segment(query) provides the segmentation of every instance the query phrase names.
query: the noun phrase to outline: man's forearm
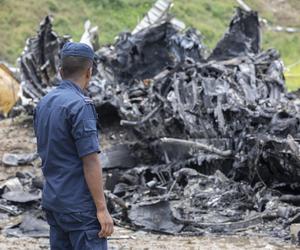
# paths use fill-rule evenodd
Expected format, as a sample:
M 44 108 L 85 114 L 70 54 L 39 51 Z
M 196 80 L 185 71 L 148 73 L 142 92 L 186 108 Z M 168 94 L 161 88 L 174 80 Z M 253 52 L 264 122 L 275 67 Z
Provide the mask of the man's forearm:
M 99 237 L 107 237 L 111 235 L 114 231 L 113 226 L 113 220 L 109 213 L 107 209 L 106 204 L 103 188 L 102 170 L 99 158 L 97 153 L 93 153 L 82 158 L 83 162 L 83 167 L 85 179 L 97 209 L 97 216 L 98 220 L 101 225 L 101 230 L 99 233 Z
M 84 157 L 83 162 L 83 167 L 85 179 L 95 204 L 98 211 L 105 210 L 106 208 L 106 203 L 103 189 L 103 185 L 102 170 L 99 159 L 98 154 L 95 153 Z

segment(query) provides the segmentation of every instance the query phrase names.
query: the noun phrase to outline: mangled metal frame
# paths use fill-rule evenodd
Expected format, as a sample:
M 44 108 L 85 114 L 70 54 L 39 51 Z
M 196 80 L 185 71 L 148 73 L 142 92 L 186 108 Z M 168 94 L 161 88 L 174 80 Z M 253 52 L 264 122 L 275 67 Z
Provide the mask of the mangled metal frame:
M 165 15 L 163 22 L 155 22 L 133 32 L 120 34 L 115 44 L 96 51 L 100 59 L 99 72 L 92 80 L 89 91 L 104 124 L 102 136 L 108 145 L 101 156 L 106 177 L 106 193 L 113 216 L 121 224 L 128 224 L 135 228 L 167 233 L 200 234 L 207 232 L 230 233 L 252 230 L 286 238 L 288 234 L 287 225 L 298 221 L 300 210 L 297 206 L 298 197 L 288 196 L 300 190 L 299 127 L 300 118 L 299 105 L 296 97 L 286 92 L 282 64 L 279 54 L 275 49 L 261 51 L 259 22 L 257 12 L 238 10 L 231 22 L 228 30 L 208 58 L 203 57 L 204 47 L 198 31 L 191 29 L 185 32 L 179 31 Z M 38 47 L 28 46 L 21 58 L 21 71 L 23 75 L 23 86 L 31 97 L 39 99 L 57 82 L 57 60 L 62 39 L 52 34 L 51 25 L 46 17 L 37 38 L 30 41 L 36 41 Z M 32 64 L 39 70 L 32 72 Z

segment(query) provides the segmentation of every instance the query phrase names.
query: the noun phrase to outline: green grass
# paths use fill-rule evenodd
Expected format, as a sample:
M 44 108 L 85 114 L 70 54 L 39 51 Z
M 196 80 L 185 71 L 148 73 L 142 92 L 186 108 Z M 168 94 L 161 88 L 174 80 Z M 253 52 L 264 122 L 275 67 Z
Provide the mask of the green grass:
M 290 90 L 297 90 L 300 86 L 300 60 L 298 64 L 293 66 L 289 69 L 288 68 L 285 74 L 286 80 L 288 82 L 288 86 Z
M 86 19 L 90 19 L 93 25 L 98 25 L 100 32 L 100 43 L 104 44 L 113 42 L 115 36 L 122 31 L 129 31 L 133 29 L 137 23 L 149 9 L 155 0 L 66 0 L 62 1 L 58 0 L 0 0 L 0 60 L 5 60 L 13 64 L 22 51 L 27 37 L 34 35 L 40 21 L 45 15 L 50 14 L 54 15 L 54 25 L 55 31 L 59 34 L 72 34 L 73 40 L 78 41 L 83 31 L 83 24 Z M 213 48 L 226 29 L 231 17 L 234 13 L 234 8 L 236 5 L 236 0 L 174 0 L 174 6 L 172 13 L 178 18 L 187 24 L 200 30 L 204 37 L 204 42 L 208 48 Z M 281 53 L 286 66 L 299 60 L 300 50 L 300 33 L 296 34 L 276 33 L 272 31 L 263 30 L 263 48 L 276 47 Z M 289 25 L 293 26 L 300 22 L 300 15 L 296 14 L 300 11 L 300 0 L 287 0 L 287 11 L 282 11 L 283 14 L 279 15 L 270 11 L 266 3 L 271 0 L 245 0 L 253 8 L 260 11 L 264 17 L 275 24 Z M 288 77 L 289 88 L 294 88 L 300 85 L 300 80 L 292 83 Z M 295 68 L 296 74 L 300 74 L 300 68 Z M 290 12 L 295 9 L 294 13 Z

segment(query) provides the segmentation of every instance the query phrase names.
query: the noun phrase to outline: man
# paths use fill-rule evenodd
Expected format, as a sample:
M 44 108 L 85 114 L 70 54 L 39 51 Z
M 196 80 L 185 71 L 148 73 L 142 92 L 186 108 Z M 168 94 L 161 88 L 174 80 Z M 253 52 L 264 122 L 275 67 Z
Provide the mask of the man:
M 61 54 L 62 65 L 60 72 L 62 80 L 59 86 L 41 99 L 35 110 L 34 126 L 37 139 L 38 152 L 42 160 L 42 169 L 45 179 L 42 201 L 42 207 L 46 212 L 47 220 L 50 226 L 50 245 L 52 250 L 73 249 L 77 250 L 90 249 L 107 249 L 106 237 L 113 233 L 113 221 L 107 210 L 103 189 L 102 172 L 98 155 L 100 151 L 96 125 L 97 121 L 97 115 L 91 100 L 85 96 L 83 90 L 87 87 L 92 75 L 94 52 L 89 46 L 81 43 L 66 43 L 62 49 Z

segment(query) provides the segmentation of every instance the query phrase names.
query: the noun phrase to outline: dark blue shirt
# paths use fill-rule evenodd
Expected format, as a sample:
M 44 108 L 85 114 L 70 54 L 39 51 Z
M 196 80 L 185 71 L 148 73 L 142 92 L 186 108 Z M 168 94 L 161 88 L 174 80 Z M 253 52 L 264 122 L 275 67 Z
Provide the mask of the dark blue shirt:
M 78 212 L 90 210 L 94 210 L 95 206 L 85 180 L 83 170 L 82 157 L 95 152 L 100 152 L 97 129 L 97 115 L 91 99 L 85 96 L 79 86 L 69 80 L 64 80 L 58 87 L 41 99 L 35 110 L 34 126 L 37 139 L 37 146 L 38 152 L 42 160 L 42 169 L 45 179 L 42 201 L 42 206 L 46 209 L 53 211 L 64 213 Z

